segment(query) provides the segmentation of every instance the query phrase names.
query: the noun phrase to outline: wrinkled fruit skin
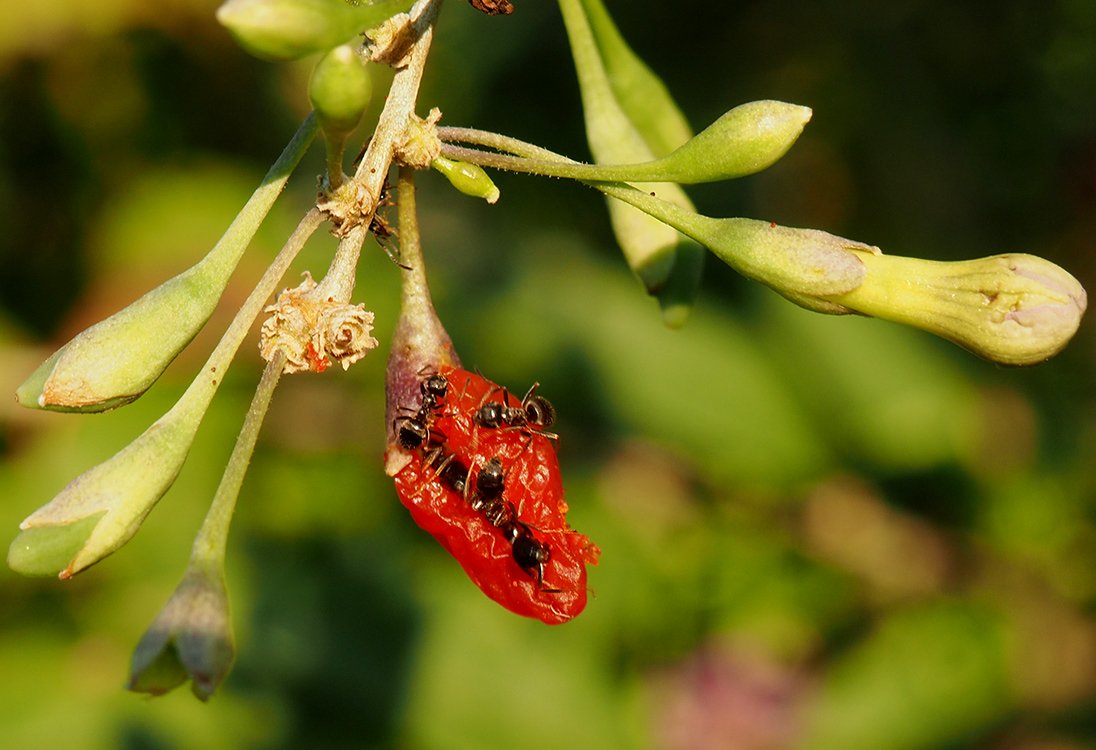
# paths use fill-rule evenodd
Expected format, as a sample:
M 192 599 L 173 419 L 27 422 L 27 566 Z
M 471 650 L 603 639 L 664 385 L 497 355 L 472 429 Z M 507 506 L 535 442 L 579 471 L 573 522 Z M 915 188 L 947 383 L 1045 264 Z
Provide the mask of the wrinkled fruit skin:
M 473 509 L 467 497 L 441 480 L 435 467 L 426 464 L 423 451 L 410 452 L 411 460 L 395 477 L 397 493 L 417 524 L 440 542 L 461 565 L 471 580 L 488 596 L 512 612 L 553 624 L 565 623 L 583 611 L 587 600 L 586 564 L 596 564 L 599 550 L 588 538 L 567 526 L 567 508 L 555 450 L 549 438 L 520 428 L 484 428 L 475 423 L 472 416 L 486 400 L 503 401 L 504 390 L 478 375 L 461 369 L 443 368 L 439 373 L 449 381 L 448 393 L 436 410 L 430 429 L 437 435 L 445 454 L 452 454 L 471 469 L 468 494 L 475 490 L 475 475 L 492 458 L 499 457 L 505 470 L 504 499 L 513 505 L 521 522 L 527 524 L 536 538 L 550 547 L 551 557 L 545 564 L 543 585 L 539 585 L 535 574 L 521 568 L 514 560 L 511 544 L 483 513 Z M 507 405 L 519 406 L 519 400 L 506 392 Z

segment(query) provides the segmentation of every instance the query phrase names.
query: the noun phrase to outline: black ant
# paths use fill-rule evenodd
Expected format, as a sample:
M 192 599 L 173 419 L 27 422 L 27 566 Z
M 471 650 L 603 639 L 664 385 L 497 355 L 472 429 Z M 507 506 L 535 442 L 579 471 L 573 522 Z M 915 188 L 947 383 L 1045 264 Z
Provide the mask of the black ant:
M 435 469 L 436 476 L 446 485 L 459 494 L 465 495 L 467 488 L 467 481 L 471 472 L 467 465 L 453 454 L 446 455 L 439 446 L 425 457 L 424 464 L 429 467 Z
M 503 395 L 502 401 L 488 400 L 481 404 L 473 418 L 479 426 L 491 429 L 499 428 L 504 425 L 512 429 L 521 429 L 527 432 L 544 436 L 553 440 L 558 440 L 558 435 L 545 430 L 555 422 L 556 412 L 551 403 L 545 397 L 535 394 L 540 383 L 534 383 L 517 406 L 510 406 L 510 394 L 505 388 L 501 388 Z M 487 395 L 485 399 L 489 398 L 497 389 Z
M 420 384 L 421 403 L 419 409 L 411 414 L 398 417 L 393 421 L 393 428 L 396 432 L 397 441 L 406 450 L 415 450 L 431 442 L 436 442 L 430 425 L 434 412 L 440 407 L 448 392 L 448 380 L 440 374 L 433 374 L 423 380 Z
M 500 458 L 494 457 L 476 474 L 476 489 L 469 501 L 472 508 L 478 512 L 482 512 L 489 523 L 498 528 L 512 548 L 512 555 L 518 566 L 532 576 L 535 572 L 538 588 L 547 593 L 559 593 L 559 589 L 544 587 L 544 566 L 550 559 L 550 547 L 536 538 L 529 525 L 519 520 L 514 504 L 504 500 L 502 496 L 505 486 L 505 475 Z

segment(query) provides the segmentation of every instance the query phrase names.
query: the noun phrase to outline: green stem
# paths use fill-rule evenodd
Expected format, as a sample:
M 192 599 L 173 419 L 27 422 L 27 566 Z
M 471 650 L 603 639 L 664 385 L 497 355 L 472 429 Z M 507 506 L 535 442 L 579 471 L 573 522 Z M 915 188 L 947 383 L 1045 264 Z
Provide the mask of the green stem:
M 335 191 L 344 181 L 343 163 L 346 141 L 345 137 L 340 138 L 329 134 L 325 134 L 325 149 L 328 191 Z
M 668 157 L 647 162 L 622 165 L 601 165 L 584 163 L 565 158 L 516 139 L 491 133 L 462 128 L 438 127 L 438 134 L 442 141 L 442 154 L 448 158 L 471 162 L 483 166 L 515 172 L 583 181 L 636 182 L 688 182 L 688 175 L 668 173 Z M 534 148 L 541 152 L 541 157 L 520 157 L 455 146 L 445 141 L 468 142 L 479 142 L 484 146 L 488 140 L 510 143 Z M 476 141 L 470 140 L 472 134 L 496 137 L 492 138 L 481 137 Z M 505 150 L 512 150 L 502 146 L 496 146 Z
M 397 144 L 402 140 L 409 119 L 414 112 L 427 57 L 432 40 L 433 30 L 442 0 L 419 0 L 410 12 L 417 35 L 408 55 L 406 66 L 396 71 L 384 106 L 366 152 L 359 164 L 353 179 L 364 187 L 366 192 L 376 199 L 381 193 L 390 168 Z
M 237 263 L 276 200 L 283 190 L 291 174 L 311 144 L 319 128 L 315 114 L 311 113 L 305 119 L 269 170 L 259 186 L 214 247 L 198 265 L 212 264 L 218 266 L 220 276 L 226 285 L 230 273 Z
M 191 565 L 214 566 L 219 570 L 223 565 L 226 551 L 229 528 L 246 470 L 253 454 L 259 432 L 285 364 L 285 354 L 279 350 L 266 365 L 233 450 L 209 510 L 193 545 Z
M 508 152 L 503 154 L 459 147 L 443 142 L 441 154 L 449 158 L 458 159 L 485 166 L 575 179 L 608 195 L 630 204 L 681 232 L 702 244 L 713 223 L 719 221 L 687 210 L 628 185 L 578 176 L 590 165 L 583 165 L 564 156 L 525 141 L 495 133 L 466 128 L 438 127 L 438 136 L 444 141 L 460 141 Z M 549 165 L 553 172 L 539 172 L 540 165 Z M 535 165 L 537 169 L 526 169 L 530 165 Z
M 414 173 L 413 169 L 401 167 L 398 174 L 397 203 L 400 246 L 400 260 L 406 269 L 402 272 L 401 291 L 401 309 L 416 316 L 420 316 L 428 312 L 433 314 L 433 308 L 427 280 L 418 224 Z

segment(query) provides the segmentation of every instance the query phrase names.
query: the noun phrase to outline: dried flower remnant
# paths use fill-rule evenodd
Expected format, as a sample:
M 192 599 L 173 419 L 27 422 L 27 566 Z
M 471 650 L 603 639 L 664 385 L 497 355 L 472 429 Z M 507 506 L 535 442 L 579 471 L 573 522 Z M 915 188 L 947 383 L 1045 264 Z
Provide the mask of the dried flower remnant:
M 439 156 L 441 151 L 441 143 L 437 134 L 437 124 L 443 114 L 437 107 L 431 109 L 425 119 L 412 114 L 407 124 L 402 142 L 399 144 L 394 159 L 400 164 L 417 169 L 428 169 Z
M 275 304 L 268 306 L 264 311 L 270 314 L 260 331 L 260 353 L 269 362 L 277 351 L 282 351 L 286 357 L 285 374 L 303 371 L 322 372 L 330 365 L 329 359 L 341 364 L 344 370 L 378 345 L 378 341 L 371 335 L 374 315 L 360 304 L 356 305 L 336 302 L 328 298 L 318 298 L 313 292 L 319 287 L 306 271 L 304 280 L 297 287 L 283 291 Z
M 362 224 L 375 213 L 377 202 L 366 187 L 356 180 L 346 180 L 333 190 L 322 192 L 318 198 L 317 207 L 331 222 L 331 232 L 335 237 L 344 238 L 354 229 Z

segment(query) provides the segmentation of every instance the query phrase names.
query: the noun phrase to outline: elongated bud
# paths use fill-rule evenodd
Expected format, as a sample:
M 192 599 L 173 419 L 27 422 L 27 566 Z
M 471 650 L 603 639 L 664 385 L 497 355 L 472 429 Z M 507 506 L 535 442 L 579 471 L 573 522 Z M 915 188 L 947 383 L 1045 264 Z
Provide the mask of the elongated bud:
M 98 412 L 115 408 L 135 400 L 151 386 L 167 366 L 193 338 L 209 318 L 221 296 L 230 270 L 211 253 L 205 260 L 153 290 L 122 310 L 79 334 L 38 367 L 16 391 L 17 402 L 26 407 L 62 411 Z
M 431 166 L 446 177 L 450 184 L 463 194 L 484 199 L 490 204 L 494 204 L 500 196 L 500 191 L 485 171 L 477 165 L 466 162 L 452 160 L 439 156 L 433 160 Z
M 836 297 L 854 290 L 863 282 L 865 275 L 863 256 L 878 252 L 877 248 L 818 230 L 785 227 L 768 222 L 743 218 L 717 219 L 695 215 L 689 218 L 693 230 L 689 234 L 742 274 L 766 285 L 804 307 L 827 313 L 848 312 L 832 301 Z
M 327 138 L 341 140 L 357 127 L 369 104 L 372 91 L 371 79 L 358 52 L 351 45 L 341 45 L 327 52 L 317 63 L 310 78 L 308 89 L 310 100 Z
M 687 184 L 726 180 L 759 172 L 779 160 L 797 140 L 812 113 L 810 108 L 778 101 L 764 100 L 739 105 L 722 116 L 714 123 L 667 156 L 647 165 L 651 179 L 661 179 Z
M 860 313 L 918 327 L 948 339 L 992 361 L 1012 365 L 1028 365 L 1044 361 L 1062 349 L 1074 335 L 1087 306 L 1087 292 L 1073 276 L 1048 260 L 1025 254 L 1009 254 L 968 261 L 942 262 L 883 255 L 879 248 L 816 230 L 790 228 L 750 219 L 705 217 L 622 186 L 598 185 L 599 189 L 660 218 L 706 247 L 739 272 L 766 285 L 805 308 L 828 314 Z
M 289 60 L 328 50 L 347 42 L 363 31 L 410 7 L 413 0 L 378 0 L 367 5 L 352 4 L 346 0 L 228 0 L 217 10 L 217 18 L 233 35 L 241 46 L 256 57 L 272 60 Z
M 131 691 L 161 695 L 191 679 L 193 693 L 203 701 L 208 699 L 231 669 L 235 654 L 234 640 L 229 614 L 228 599 L 222 571 L 206 566 L 192 564 L 174 593 L 139 642 L 132 657 L 131 672 L 127 687 Z
M 863 283 L 847 293 L 834 297 L 833 301 L 861 313 L 918 327 L 950 340 L 987 359 L 1007 365 L 1028 365 L 1042 362 L 1059 352 L 1076 332 L 1087 306 L 1087 294 L 1076 278 L 1052 262 L 1029 254 L 1004 254 L 970 261 L 942 262 L 902 257 L 859 253 L 866 272 Z
M 173 482 L 182 466 L 200 421 L 201 411 L 191 410 L 170 411 L 125 448 L 106 461 L 90 469 L 72 481 L 50 502 L 25 519 L 20 526 L 21 532 L 11 544 L 7 563 L 17 572 L 32 575 L 54 574 L 66 579 L 104 558 L 131 538 L 147 515 Z
M 677 246 L 671 271 L 664 286 L 657 294 L 664 324 L 671 329 L 681 328 L 686 322 L 693 307 L 700 287 L 707 251 L 692 239 L 684 238 Z
M 105 511 L 101 511 L 79 520 L 75 520 L 68 524 L 30 528 L 22 531 L 10 545 L 7 560 L 9 567 L 17 573 L 30 576 L 55 576 L 69 564 L 86 543 Z
M 631 48 L 623 38 L 601 0 L 582 0 L 591 32 L 596 42 L 610 88 L 621 109 L 627 116 L 654 156 L 666 156 L 691 138 L 693 132 L 687 120 L 663 82 Z M 661 286 L 650 290 L 658 299 L 664 323 L 671 328 L 681 328 L 687 320 L 699 291 L 706 253 L 699 245 L 679 235 L 670 270 Z M 675 186 L 673 200 L 683 208 L 692 208 L 691 200 Z

